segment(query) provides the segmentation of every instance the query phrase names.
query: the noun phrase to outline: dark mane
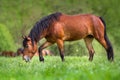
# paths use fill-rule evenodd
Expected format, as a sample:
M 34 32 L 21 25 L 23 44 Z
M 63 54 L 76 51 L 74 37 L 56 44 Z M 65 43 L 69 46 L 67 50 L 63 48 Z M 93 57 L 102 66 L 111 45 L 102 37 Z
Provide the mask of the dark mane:
M 59 16 L 63 13 L 57 12 L 55 13 L 54 13 L 48 16 L 42 18 L 40 21 L 36 22 L 36 24 L 34 26 L 31 30 L 29 36 L 32 40 L 32 43 L 34 41 L 38 42 L 40 38 L 40 36 L 43 30 L 44 30 L 50 26 L 54 21 L 58 21 L 59 20 Z

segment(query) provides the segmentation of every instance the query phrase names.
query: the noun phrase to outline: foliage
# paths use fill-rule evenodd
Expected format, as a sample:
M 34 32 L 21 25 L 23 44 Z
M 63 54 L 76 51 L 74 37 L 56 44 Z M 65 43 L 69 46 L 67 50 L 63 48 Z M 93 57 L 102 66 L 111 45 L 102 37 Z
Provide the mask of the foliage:
M 3 80 L 29 80 L 27 79 L 36 80 L 119 80 L 120 70 L 120 66 L 119 68 L 120 63 L 119 60 L 120 58 L 118 57 L 116 58 L 114 62 L 109 62 L 106 58 L 105 56 L 101 56 L 95 55 L 94 58 L 93 62 L 88 61 L 88 57 L 87 56 L 77 57 L 71 57 L 66 56 L 65 58 L 65 62 L 61 62 L 60 58 L 59 56 L 45 57 L 45 61 L 44 63 L 40 63 L 38 60 L 38 57 L 34 57 L 30 63 L 27 63 L 23 61 L 22 60 L 20 57 L 13 58 L 9 58 L 1 57 L 0 60 L 0 79 Z
M 9 50 L 13 50 L 13 52 L 15 48 L 15 44 L 11 34 L 10 33 L 6 26 L 2 24 L 0 24 L 0 43 L 1 47 L 0 45 L 0 51 Z

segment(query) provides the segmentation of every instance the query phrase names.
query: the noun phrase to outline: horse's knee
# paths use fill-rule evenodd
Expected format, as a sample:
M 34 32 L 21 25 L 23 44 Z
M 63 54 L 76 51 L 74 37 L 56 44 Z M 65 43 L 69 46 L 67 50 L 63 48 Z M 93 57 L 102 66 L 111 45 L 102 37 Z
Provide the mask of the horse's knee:
M 38 50 L 39 54 L 42 50 L 41 47 L 39 47 Z
M 42 49 L 43 48 L 39 47 L 38 52 L 39 52 L 39 56 L 42 56 Z

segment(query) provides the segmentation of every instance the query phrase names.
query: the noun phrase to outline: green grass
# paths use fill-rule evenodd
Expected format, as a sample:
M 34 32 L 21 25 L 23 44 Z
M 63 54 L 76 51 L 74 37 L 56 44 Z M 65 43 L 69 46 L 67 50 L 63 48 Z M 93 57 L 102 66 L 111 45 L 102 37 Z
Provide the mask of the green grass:
M 45 57 L 45 61 L 44 63 L 40 63 L 38 59 L 38 57 L 34 57 L 31 61 L 32 62 L 27 63 L 22 60 L 21 57 L 11 58 L 0 57 L 0 80 L 81 80 L 79 79 L 84 80 L 117 80 L 119 79 L 120 71 L 120 61 L 119 63 L 120 58 L 116 57 L 114 62 L 112 62 L 112 63 L 107 60 L 105 56 L 99 56 L 95 55 L 94 58 L 94 60 L 92 62 L 88 61 L 88 57 L 86 56 L 80 57 L 76 57 L 66 56 L 65 58 L 65 62 L 61 62 L 61 60 L 59 56 Z

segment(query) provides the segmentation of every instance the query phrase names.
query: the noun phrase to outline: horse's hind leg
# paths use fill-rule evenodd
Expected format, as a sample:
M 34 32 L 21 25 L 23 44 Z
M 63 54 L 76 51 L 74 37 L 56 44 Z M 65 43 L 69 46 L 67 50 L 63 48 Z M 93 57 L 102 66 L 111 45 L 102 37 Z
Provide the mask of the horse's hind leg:
M 113 50 L 112 46 L 108 38 L 105 36 L 105 39 L 104 37 L 99 39 L 97 39 L 102 46 L 106 49 L 108 60 L 109 60 L 113 61 L 114 57 Z
M 46 40 L 46 42 L 42 44 L 39 48 L 39 59 L 40 61 L 44 61 L 43 55 L 42 54 L 42 50 L 47 47 L 53 44 L 54 43 L 47 42 Z
M 87 48 L 89 52 L 89 60 L 92 61 L 93 59 L 94 54 L 95 52 L 92 45 L 92 42 L 94 38 L 91 36 L 87 36 L 89 37 L 84 38 L 85 43 Z
M 113 49 L 111 44 L 107 36 L 106 29 L 106 24 L 104 20 L 100 17 L 99 18 L 100 20 L 98 21 L 102 21 L 96 24 L 95 22 L 94 28 L 97 30 L 95 31 L 94 32 L 94 36 L 99 42 L 106 50 L 108 59 L 109 60 L 113 61 L 114 57 Z M 99 23 L 103 22 L 102 23 L 102 24 Z M 103 28 L 104 26 L 104 30 Z M 95 27 L 95 26 L 96 26 L 97 27 Z

